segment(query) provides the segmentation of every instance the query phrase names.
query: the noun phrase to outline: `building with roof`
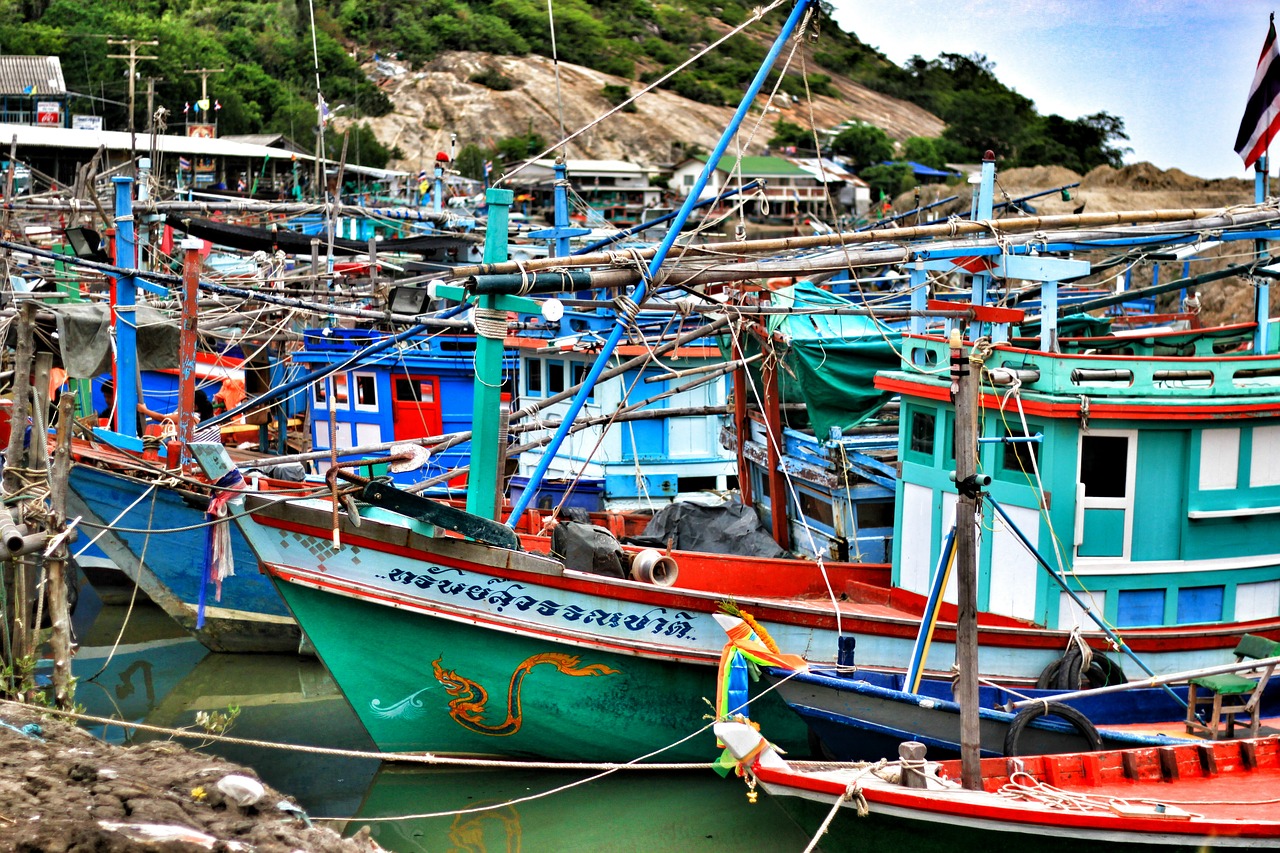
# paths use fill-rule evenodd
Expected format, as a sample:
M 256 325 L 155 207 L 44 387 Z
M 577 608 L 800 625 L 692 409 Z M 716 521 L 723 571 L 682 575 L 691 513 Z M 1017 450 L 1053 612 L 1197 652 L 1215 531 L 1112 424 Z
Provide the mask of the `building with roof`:
M 635 224 L 642 220 L 644 212 L 661 204 L 662 189 L 651 184 L 651 179 L 657 170 L 624 161 L 614 160 L 571 160 L 565 160 L 566 176 L 573 191 L 589 210 L 578 210 L 577 214 L 592 226 L 604 224 L 596 218 L 596 214 L 608 224 L 619 226 Z M 554 204 L 555 160 L 542 158 L 531 163 L 513 177 L 512 185 L 521 188 L 530 195 L 533 209 L 551 210 Z
M 65 127 L 69 122 L 67 105 L 68 95 L 59 58 L 55 56 L 0 55 L 0 122 L 49 127 Z
M 0 141 L 16 140 L 18 160 L 47 182 L 69 187 L 75 182 L 77 170 L 101 149 L 106 160 L 99 165 L 102 173 L 136 158 L 152 158 L 152 170 L 166 182 L 181 187 L 229 189 L 246 193 L 270 196 L 289 192 L 297 185 L 310 185 L 316 175 L 315 157 L 290 142 L 286 148 L 222 138 L 139 133 L 0 123 Z M 407 173 L 346 164 L 344 173 L 379 180 L 404 177 Z M 335 166 L 330 160 L 325 166 L 331 172 Z
M 718 163 L 700 197 L 710 198 L 724 191 L 728 186 L 758 180 L 766 183 L 761 193 L 767 202 L 769 218 L 789 218 L 803 214 L 826 215 L 827 186 L 815 173 L 783 157 L 750 156 L 739 159 L 727 154 Z M 672 190 L 683 197 L 688 195 L 709 159 L 705 156 L 693 156 L 676 165 L 670 184 Z
M 870 207 L 870 186 L 845 166 L 829 158 L 787 156 L 786 159 L 812 175 L 825 186 L 841 212 L 850 211 L 856 216 L 866 213 Z

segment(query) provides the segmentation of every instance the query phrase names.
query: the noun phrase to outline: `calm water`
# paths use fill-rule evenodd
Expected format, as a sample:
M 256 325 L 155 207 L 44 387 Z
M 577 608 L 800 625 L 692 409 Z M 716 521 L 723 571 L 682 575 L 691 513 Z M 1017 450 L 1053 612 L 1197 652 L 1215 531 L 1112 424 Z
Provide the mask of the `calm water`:
M 359 759 L 236 745 L 212 744 L 200 748 L 254 768 L 267 783 L 294 797 L 311 816 L 349 819 L 334 825 L 349 834 L 368 823 L 378 844 L 397 853 L 503 853 L 551 851 L 678 851 L 803 850 L 809 839 L 766 795 L 750 806 L 741 779 L 722 779 L 709 770 L 678 773 L 621 773 L 539 797 L 594 775 L 589 772 L 423 769 Z M 91 714 L 195 731 L 195 713 L 242 708 L 230 735 L 255 740 L 357 750 L 374 748 L 351 710 L 319 662 L 290 656 L 211 655 L 153 606 L 135 606 L 114 657 L 107 658 L 123 623 L 126 609 L 88 603 L 81 618 L 81 648 L 72 666 L 79 682 L 75 699 Z M 126 733 L 117 727 L 85 726 L 111 742 L 138 742 L 164 736 Z M 403 820 L 373 820 L 474 809 L 479 806 L 494 806 L 486 811 Z

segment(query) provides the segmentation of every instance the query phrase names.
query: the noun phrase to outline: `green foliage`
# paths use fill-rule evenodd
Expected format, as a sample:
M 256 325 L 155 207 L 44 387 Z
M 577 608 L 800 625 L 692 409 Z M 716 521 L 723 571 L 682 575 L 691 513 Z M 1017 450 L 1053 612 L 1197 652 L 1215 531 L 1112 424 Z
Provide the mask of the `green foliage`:
M 811 130 L 785 120 L 779 120 L 773 124 L 774 135 L 768 139 L 768 146 L 791 146 L 812 150 L 814 145 L 814 137 Z
M 884 131 L 873 125 L 862 123 L 857 123 L 840 132 L 831 143 L 834 153 L 850 160 L 854 168 L 860 175 L 863 169 L 894 157 L 893 143 Z
M 484 70 L 471 75 L 468 79 L 469 82 L 484 86 L 494 91 L 507 91 L 516 88 L 517 82 L 493 68 L 485 68 Z
M 522 135 L 503 138 L 496 143 L 494 150 L 496 156 L 507 163 L 516 163 L 521 162 L 545 150 L 547 146 L 547 140 L 541 135 L 531 131 Z
M 869 166 L 859 172 L 859 176 L 870 185 L 873 200 L 882 195 L 892 198 L 915 187 L 917 183 L 910 167 L 904 163 L 892 163 L 888 164 Z
M 908 138 L 903 144 L 903 152 L 905 159 L 938 169 L 943 169 L 947 160 L 944 154 L 945 147 L 939 138 L 914 136 Z
M 607 84 L 602 87 L 601 94 L 611 105 L 616 106 L 627 101 L 631 96 L 630 90 L 627 86 L 614 84 Z M 622 109 L 623 112 L 636 112 L 637 108 L 633 102 Z
M 454 167 L 462 176 L 476 180 L 483 180 L 484 174 L 484 163 L 487 158 L 485 152 L 476 144 L 468 143 L 460 150 L 454 163 Z

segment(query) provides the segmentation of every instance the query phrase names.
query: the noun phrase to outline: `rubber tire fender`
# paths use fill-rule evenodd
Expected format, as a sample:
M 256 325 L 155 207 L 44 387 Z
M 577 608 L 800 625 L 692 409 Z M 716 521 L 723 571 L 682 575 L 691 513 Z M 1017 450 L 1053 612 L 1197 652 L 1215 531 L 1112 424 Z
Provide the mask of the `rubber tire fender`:
M 1018 756 L 1018 741 L 1024 729 L 1033 721 L 1043 716 L 1056 716 L 1066 720 L 1075 728 L 1088 743 L 1088 751 L 1100 751 L 1104 748 L 1102 739 L 1097 729 L 1082 712 L 1065 704 L 1054 702 L 1037 702 L 1020 710 L 1011 722 L 1004 740 L 1004 755 L 1009 758 Z

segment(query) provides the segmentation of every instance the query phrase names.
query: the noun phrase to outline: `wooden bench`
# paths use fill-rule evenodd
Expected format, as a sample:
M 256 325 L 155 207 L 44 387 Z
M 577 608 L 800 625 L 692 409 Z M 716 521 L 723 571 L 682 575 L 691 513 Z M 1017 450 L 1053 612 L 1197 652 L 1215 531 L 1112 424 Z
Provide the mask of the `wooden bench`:
M 1233 738 L 1237 716 L 1248 716 L 1250 736 L 1257 737 L 1260 724 L 1261 696 L 1277 664 L 1273 662 L 1261 669 L 1260 677 L 1252 678 L 1236 673 L 1229 673 L 1192 678 L 1189 683 L 1186 729 L 1188 733 L 1206 732 L 1213 741 L 1220 738 L 1222 719 L 1226 715 L 1226 737 Z M 1258 635 L 1245 634 L 1234 651 L 1237 662 L 1270 658 L 1280 656 L 1280 643 Z M 1211 706 L 1209 722 L 1200 722 L 1197 711 L 1202 706 Z

